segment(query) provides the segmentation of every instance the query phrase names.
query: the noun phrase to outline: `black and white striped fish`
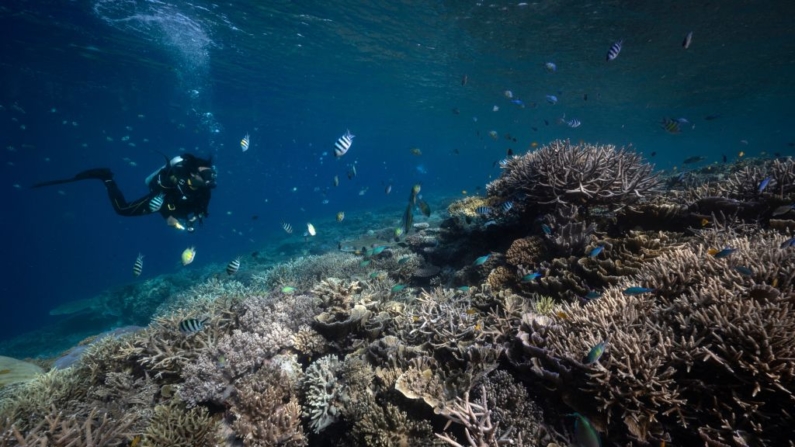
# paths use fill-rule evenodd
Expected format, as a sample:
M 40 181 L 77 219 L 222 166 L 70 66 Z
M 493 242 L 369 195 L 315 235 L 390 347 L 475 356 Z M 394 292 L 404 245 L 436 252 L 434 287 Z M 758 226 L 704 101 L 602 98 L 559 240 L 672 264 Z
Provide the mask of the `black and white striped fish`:
M 617 58 L 622 48 L 623 42 L 623 40 L 618 40 L 620 41 L 615 42 L 609 49 L 606 56 L 606 61 L 611 61 Z
M 486 206 L 480 206 L 475 209 L 475 210 L 478 215 L 487 216 L 491 214 L 492 213 L 492 209 L 490 207 Z
M 207 318 L 200 320 L 196 318 L 191 318 L 183 320 L 179 324 L 179 331 L 183 333 L 190 334 L 198 332 L 202 330 L 205 323 L 210 319 Z
M 512 208 L 513 206 L 513 202 L 511 201 L 507 201 L 503 203 L 501 207 L 504 213 L 508 213 Z
M 243 152 L 247 151 L 250 145 L 250 137 L 248 133 L 243 137 L 243 138 L 240 143 L 241 149 Z
M 134 264 L 133 269 L 133 273 L 135 277 L 139 277 L 142 272 L 143 266 L 143 260 L 144 256 L 141 254 L 139 254 Z
M 240 265 L 240 259 L 239 257 L 229 262 L 229 263 L 226 268 L 226 271 L 228 275 L 232 275 L 236 273 L 239 269 Z
M 346 130 L 346 134 L 340 137 L 335 144 L 334 152 L 336 157 L 340 157 L 346 154 L 350 148 L 352 144 L 352 140 L 355 136 L 351 134 L 349 130 Z
M 159 211 L 163 204 L 165 195 L 161 193 L 149 200 L 149 208 L 152 213 Z
M 282 225 L 282 227 L 286 233 L 291 234 L 292 234 L 293 230 L 293 227 L 288 223 L 284 222 Z
M 580 121 L 576 119 L 572 119 L 572 120 L 566 122 L 567 125 L 572 128 L 576 128 L 580 126 L 581 124 L 581 122 Z

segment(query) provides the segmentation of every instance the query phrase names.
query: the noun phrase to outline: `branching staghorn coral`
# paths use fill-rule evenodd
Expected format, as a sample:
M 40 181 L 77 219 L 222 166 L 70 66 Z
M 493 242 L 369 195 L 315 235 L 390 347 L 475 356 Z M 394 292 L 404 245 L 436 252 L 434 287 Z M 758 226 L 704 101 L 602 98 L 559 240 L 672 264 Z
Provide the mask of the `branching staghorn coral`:
M 441 409 L 441 414 L 449 420 L 447 426 L 453 422 L 464 426 L 465 434 L 469 447 L 496 447 L 516 444 L 511 436 L 514 427 L 500 427 L 499 423 L 493 423 L 491 419 L 491 412 L 488 407 L 485 388 L 482 386 L 480 403 L 474 403 L 469 400 L 469 392 L 465 393 L 464 398 L 456 398 L 456 402 L 452 406 Z M 465 447 L 459 443 L 448 434 L 440 435 L 435 435 L 454 447 Z
M 198 407 L 186 410 L 183 403 L 173 399 L 165 404 L 157 405 L 154 409 L 154 414 L 146 430 L 142 444 L 143 447 L 188 447 L 216 445 L 219 441 L 219 426 L 217 421 L 210 416 L 207 409 L 203 407 Z
M 255 373 L 244 378 L 237 384 L 233 405 L 230 411 L 236 418 L 233 425 L 237 437 L 241 438 L 244 446 L 249 447 L 283 446 L 288 447 L 298 447 L 308 445 L 301 424 L 301 408 L 296 395 L 297 378 L 291 376 L 275 365 L 266 365 Z
M 348 253 L 332 252 L 323 255 L 303 257 L 286 263 L 280 263 L 267 272 L 260 282 L 263 286 L 273 290 L 278 290 L 285 286 L 295 287 L 299 291 L 309 290 L 316 282 L 329 277 L 349 278 L 361 272 L 360 262 L 361 258 Z
M 120 418 L 114 418 L 94 408 L 83 418 L 73 416 L 67 417 L 53 406 L 44 416 L 42 421 L 25 433 L 21 432 L 16 425 L 10 424 L 6 427 L 0 422 L 0 447 L 21 446 L 19 447 L 36 446 L 61 447 L 111 447 L 127 445 L 132 435 L 129 430 L 130 426 L 137 420 L 134 413 L 127 414 Z
M 403 411 L 394 405 L 387 403 L 380 405 L 376 403 L 374 398 L 370 397 L 352 404 L 356 409 L 356 416 L 351 434 L 354 444 L 369 447 L 416 446 L 432 446 L 438 444 L 433 436 L 431 424 L 425 420 L 413 420 Z
M 190 407 L 202 402 L 211 402 L 222 405 L 228 401 L 233 385 L 237 379 L 257 371 L 261 365 L 283 351 L 288 351 L 292 348 L 301 329 L 306 333 L 308 324 L 318 310 L 314 297 L 303 295 L 293 295 L 287 296 L 275 295 L 270 297 L 254 296 L 247 298 L 234 308 L 239 312 L 236 319 L 240 328 L 222 336 L 208 349 L 204 350 L 185 365 L 181 376 L 185 382 L 180 386 L 179 395 Z M 315 344 L 320 342 L 315 338 Z
M 597 428 L 611 427 L 611 433 L 622 431 L 641 441 L 671 436 L 673 442 L 693 443 L 695 434 L 717 444 L 733 445 L 732 433 L 746 432 L 753 443 L 763 444 L 787 437 L 795 420 L 789 410 L 795 402 L 792 391 L 795 384 L 795 284 L 795 250 L 779 248 L 782 237 L 763 230 L 747 237 L 728 237 L 715 231 L 705 231 L 700 235 L 705 245 L 693 245 L 664 253 L 643 267 L 636 280 L 623 280 L 619 286 L 607 289 L 601 298 L 584 306 L 564 304 L 560 313 L 547 318 L 527 314 L 510 357 L 516 368 L 557 388 L 564 401 L 580 412 L 588 412 Z M 586 364 L 583 359 L 592 347 L 604 340 L 607 351 L 596 364 Z M 734 254 L 720 260 L 707 253 L 706 247 L 736 247 Z M 634 296 L 623 293 L 624 287 L 645 286 L 655 292 Z
M 476 343 L 488 343 L 491 335 L 483 331 L 482 323 L 478 323 L 478 314 L 473 312 L 470 305 L 449 289 L 436 289 L 431 293 L 423 292 L 416 304 L 406 309 L 407 318 L 401 321 L 406 325 L 403 334 L 404 339 L 410 343 L 416 345 L 428 342 L 435 350 L 458 351 Z
M 514 427 L 511 436 L 516 442 L 512 445 L 518 445 L 520 439 L 526 446 L 535 445 L 542 432 L 542 411 L 528 393 L 524 386 L 516 382 L 509 372 L 505 370 L 497 370 L 490 374 L 484 381 L 480 390 L 476 389 L 475 398 L 482 398 L 484 392 L 494 423 L 504 427 Z
M 69 414 L 83 412 L 87 406 L 84 402 L 88 388 L 88 379 L 86 371 L 70 368 L 63 370 L 52 370 L 26 383 L 14 385 L 12 390 L 0 400 L 0 420 L 7 418 L 13 422 L 19 431 L 26 432 L 41 422 L 42 416 L 48 414 L 52 407 L 65 411 Z
M 624 148 L 618 149 L 610 145 L 573 144 L 568 141 L 559 140 L 523 156 L 510 158 L 504 163 L 501 177 L 487 185 L 489 196 L 508 198 L 524 194 L 523 202 L 531 204 L 563 204 L 614 205 L 633 203 L 655 190 L 661 184 L 653 171 L 653 166 L 644 162 L 639 154 Z

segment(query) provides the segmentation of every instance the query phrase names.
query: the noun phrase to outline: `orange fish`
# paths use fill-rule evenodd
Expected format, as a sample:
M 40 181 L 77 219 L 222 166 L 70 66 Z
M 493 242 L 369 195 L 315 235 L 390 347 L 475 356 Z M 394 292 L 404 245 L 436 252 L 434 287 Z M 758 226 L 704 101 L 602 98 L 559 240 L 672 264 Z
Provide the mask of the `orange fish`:
M 712 256 L 716 255 L 720 250 L 712 248 L 710 249 L 708 249 L 707 253 Z

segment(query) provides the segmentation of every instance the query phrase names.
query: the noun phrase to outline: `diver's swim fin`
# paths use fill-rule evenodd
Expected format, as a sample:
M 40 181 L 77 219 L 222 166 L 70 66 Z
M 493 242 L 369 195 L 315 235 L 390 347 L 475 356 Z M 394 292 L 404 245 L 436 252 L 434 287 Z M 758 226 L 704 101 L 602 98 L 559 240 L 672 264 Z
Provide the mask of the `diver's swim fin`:
M 113 178 L 113 174 L 109 168 L 96 168 L 94 169 L 90 169 L 79 173 L 73 177 L 68 179 L 54 180 L 35 184 L 30 187 L 35 188 L 60 184 L 69 183 L 82 180 L 93 179 L 97 179 L 105 181 L 112 180 Z

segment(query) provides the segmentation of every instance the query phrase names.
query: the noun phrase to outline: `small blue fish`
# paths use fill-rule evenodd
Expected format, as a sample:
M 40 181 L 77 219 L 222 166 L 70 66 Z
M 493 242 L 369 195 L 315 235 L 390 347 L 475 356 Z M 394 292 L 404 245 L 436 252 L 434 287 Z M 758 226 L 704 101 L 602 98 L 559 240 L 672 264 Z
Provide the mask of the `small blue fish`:
M 555 63 L 551 62 L 547 62 L 546 64 L 545 62 L 545 68 L 546 68 L 548 72 L 555 73 L 557 68 Z
M 782 249 L 795 246 L 795 237 L 794 237 L 787 240 L 780 245 L 781 250 Z
M 405 289 L 406 287 L 406 285 L 400 284 L 395 284 L 391 289 L 391 293 L 394 294 L 398 293 Z
M 629 296 L 636 295 L 653 292 L 655 289 L 650 288 L 638 287 L 629 287 L 623 291 L 624 294 Z
M 482 265 L 486 262 L 487 262 L 490 257 L 490 253 L 489 255 L 486 255 L 479 257 L 474 261 L 473 266 L 478 266 Z
M 592 258 L 597 256 L 603 251 L 604 247 L 602 246 L 597 246 L 587 255 Z
M 747 276 L 751 276 L 753 275 L 753 271 L 747 267 L 742 266 L 739 266 L 735 267 L 735 270 L 741 274 Z
M 520 281 L 524 283 L 531 282 L 536 279 L 541 277 L 543 275 L 539 272 L 533 272 L 522 277 Z
M 574 413 L 573 416 L 576 417 L 574 427 L 574 432 L 577 447 L 602 447 L 600 436 L 591 423 L 586 417 L 581 415 L 578 413 Z
M 719 259 L 725 258 L 737 251 L 737 249 L 728 247 L 727 247 L 722 250 L 714 254 L 714 258 Z
M 758 190 L 759 193 L 762 193 L 766 188 L 771 180 L 771 177 L 767 177 L 763 179 L 759 185 Z
M 597 362 L 605 352 L 606 343 L 607 342 L 603 341 L 598 343 L 589 351 L 587 355 L 584 363 L 588 364 L 592 364 Z
M 621 50 L 622 50 L 623 40 L 620 40 L 612 44 L 607 53 L 606 57 L 606 61 L 611 61 L 615 60 L 618 56 Z
M 461 286 L 456 289 L 457 290 L 463 292 L 467 292 L 471 289 L 470 288 L 469 286 Z
M 547 235 L 551 235 L 552 233 L 552 229 L 546 224 L 542 224 L 541 227 L 542 231 Z
M 373 256 L 381 254 L 387 247 L 388 246 L 377 246 L 372 249 L 371 256 Z
M 510 101 L 511 103 L 524 107 L 525 103 L 522 100 L 518 99 L 514 99 Z
M 592 300 L 597 299 L 601 297 L 601 292 L 595 291 L 591 290 L 593 291 L 590 291 L 583 297 L 587 300 Z
M 546 95 L 546 100 L 548 103 L 553 105 L 557 103 L 558 102 L 558 98 L 556 96 L 552 95 Z

